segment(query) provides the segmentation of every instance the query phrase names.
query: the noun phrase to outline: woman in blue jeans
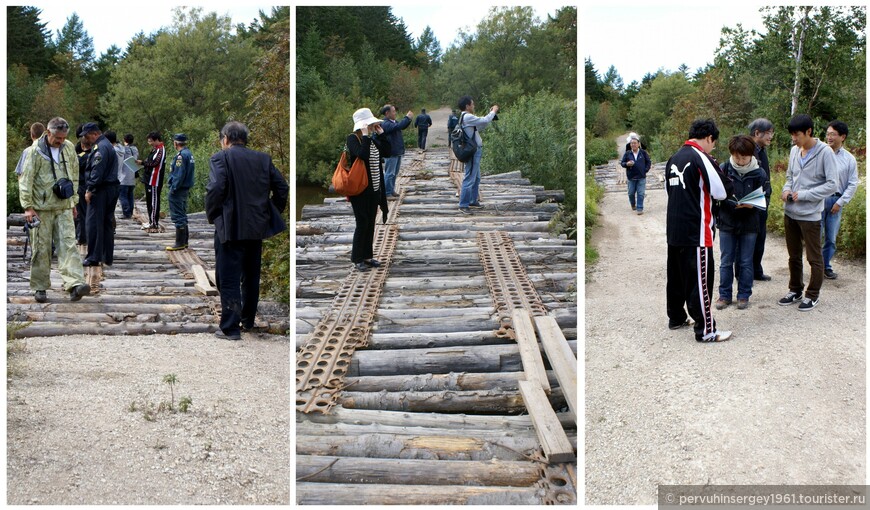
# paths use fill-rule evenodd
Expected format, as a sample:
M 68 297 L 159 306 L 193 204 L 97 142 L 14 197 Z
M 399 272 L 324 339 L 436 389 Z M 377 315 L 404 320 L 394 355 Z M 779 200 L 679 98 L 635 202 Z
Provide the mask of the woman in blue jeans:
M 728 146 L 730 155 L 729 161 L 721 165 L 724 174 L 732 180 L 735 194 L 720 203 L 717 225 L 720 232 L 720 249 L 721 253 L 719 297 L 715 305 L 717 309 L 723 309 L 732 303 L 733 281 L 736 275 L 738 284 L 737 297 L 737 309 L 748 308 L 754 277 L 753 260 L 754 248 L 759 226 L 759 209 L 751 205 L 736 203 L 748 194 L 762 188 L 761 203 L 763 208 L 764 203 L 763 188 L 765 181 L 765 174 L 760 168 L 754 154 L 756 145 L 749 135 L 740 135 L 730 138 Z
M 625 152 L 620 163 L 622 167 L 626 168 L 626 172 L 629 200 L 632 210 L 636 210 L 638 215 L 642 215 L 644 210 L 644 203 L 646 180 L 646 176 L 651 168 L 651 160 L 648 154 L 641 146 L 639 138 L 633 132 L 629 137 L 629 147 Z

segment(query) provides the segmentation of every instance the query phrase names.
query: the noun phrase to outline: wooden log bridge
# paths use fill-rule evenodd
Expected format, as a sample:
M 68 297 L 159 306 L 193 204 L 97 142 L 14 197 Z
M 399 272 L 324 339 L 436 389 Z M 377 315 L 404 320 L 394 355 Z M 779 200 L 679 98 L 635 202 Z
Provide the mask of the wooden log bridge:
M 468 217 L 458 212 L 459 165 L 444 148 L 406 154 L 398 181 L 399 198 L 391 201 L 387 225 L 377 225 L 374 252 L 382 267 L 358 273 L 349 261 L 354 222 L 351 206 L 344 198 L 328 199 L 321 205 L 305 206 L 296 231 L 296 331 L 297 504 L 576 504 L 577 364 L 576 242 L 548 234 L 547 226 L 564 194 L 533 186 L 517 172 L 482 177 L 481 208 Z
M 137 203 L 133 219 L 122 219 L 120 209 L 116 210 L 116 228 L 113 266 L 86 267 L 86 277 L 93 293 L 77 302 L 70 302 L 67 293 L 62 291 L 62 282 L 55 259 L 52 260 L 51 287 L 47 293 L 48 303 L 37 303 L 30 287 L 30 248 L 23 259 L 25 240 L 22 214 L 7 217 L 7 323 L 23 326 L 14 333 L 18 337 L 55 336 L 72 334 L 123 335 L 210 333 L 217 330 L 220 313 L 220 302 L 214 284 L 214 227 L 208 224 L 204 213 L 189 214 L 189 248 L 168 253 L 164 248 L 173 244 L 175 231 L 167 217 L 164 221 L 168 227 L 161 232 L 145 232 L 141 227 L 143 204 Z M 284 334 L 289 330 L 289 311 L 286 305 L 261 299 L 256 325 L 257 332 Z M 83 257 L 87 247 L 79 246 Z

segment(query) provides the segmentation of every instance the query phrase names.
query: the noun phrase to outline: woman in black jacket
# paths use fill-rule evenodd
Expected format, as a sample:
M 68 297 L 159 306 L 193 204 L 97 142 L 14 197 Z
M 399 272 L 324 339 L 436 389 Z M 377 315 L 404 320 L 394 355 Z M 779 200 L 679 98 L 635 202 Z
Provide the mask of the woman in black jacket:
M 386 223 L 388 210 L 383 171 L 384 155 L 390 155 L 390 145 L 386 138 L 377 136 L 383 133 L 379 119 L 373 116 L 369 109 L 364 108 L 356 111 L 353 116 L 354 123 L 354 132 L 348 135 L 346 143 L 350 166 L 358 158 L 363 158 L 369 178 L 368 185 L 362 193 L 348 198 L 352 206 L 356 222 L 352 245 L 351 260 L 358 271 L 365 271 L 370 267 L 380 267 L 380 262 L 373 258 L 373 245 L 378 206 L 382 209 L 384 223 Z

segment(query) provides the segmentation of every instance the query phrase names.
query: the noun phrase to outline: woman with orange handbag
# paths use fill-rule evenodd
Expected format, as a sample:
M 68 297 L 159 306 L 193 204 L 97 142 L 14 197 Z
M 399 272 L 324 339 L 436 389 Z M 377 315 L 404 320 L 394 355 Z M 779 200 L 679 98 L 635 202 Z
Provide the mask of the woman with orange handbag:
M 354 132 L 348 135 L 346 144 L 351 166 L 357 158 L 363 158 L 368 174 L 368 185 L 360 194 L 348 197 L 353 209 L 356 222 L 352 245 L 351 260 L 357 270 L 365 271 L 370 267 L 380 267 L 380 262 L 373 258 L 373 245 L 378 206 L 382 209 L 384 223 L 386 223 L 388 210 L 383 169 L 384 154 L 390 154 L 390 143 L 377 135 L 384 133 L 379 120 L 373 116 L 369 108 L 362 108 L 353 113 Z

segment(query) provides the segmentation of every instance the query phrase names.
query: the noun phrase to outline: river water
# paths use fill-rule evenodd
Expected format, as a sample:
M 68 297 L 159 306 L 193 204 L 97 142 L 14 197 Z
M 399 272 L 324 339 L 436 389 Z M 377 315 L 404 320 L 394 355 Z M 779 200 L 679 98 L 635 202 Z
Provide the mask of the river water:
M 305 205 L 316 204 L 322 204 L 325 198 L 334 197 L 338 197 L 339 195 L 328 193 L 327 189 L 317 186 L 297 184 L 295 192 L 296 194 L 296 221 L 301 221 L 302 209 Z

